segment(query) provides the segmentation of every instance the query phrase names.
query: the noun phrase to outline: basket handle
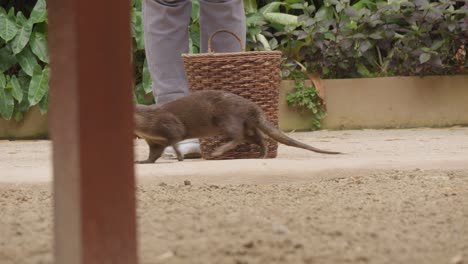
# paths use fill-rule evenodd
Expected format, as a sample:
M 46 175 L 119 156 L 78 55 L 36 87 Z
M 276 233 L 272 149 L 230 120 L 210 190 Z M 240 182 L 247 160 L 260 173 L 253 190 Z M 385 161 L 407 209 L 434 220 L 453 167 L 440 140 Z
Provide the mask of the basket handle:
M 240 49 L 243 51 L 245 51 L 245 50 L 242 45 L 242 42 L 239 36 L 238 36 L 234 33 L 230 31 L 225 29 L 221 29 L 214 32 L 210 35 L 208 42 L 208 52 L 214 52 L 212 48 L 212 40 L 217 33 L 223 32 L 228 33 L 235 37 L 238 41 L 240 45 Z

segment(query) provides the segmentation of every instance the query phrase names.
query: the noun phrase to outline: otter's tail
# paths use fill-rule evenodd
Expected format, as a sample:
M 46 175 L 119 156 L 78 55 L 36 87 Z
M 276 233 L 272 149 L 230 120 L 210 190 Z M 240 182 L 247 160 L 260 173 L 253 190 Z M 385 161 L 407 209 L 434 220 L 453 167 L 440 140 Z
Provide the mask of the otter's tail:
M 304 149 L 312 151 L 319 153 L 328 154 L 342 154 L 341 152 L 329 151 L 319 149 L 303 143 L 293 139 L 287 136 L 277 129 L 269 122 L 264 118 L 260 118 L 260 120 L 257 124 L 257 125 L 259 129 L 270 137 L 283 144 L 290 146 Z

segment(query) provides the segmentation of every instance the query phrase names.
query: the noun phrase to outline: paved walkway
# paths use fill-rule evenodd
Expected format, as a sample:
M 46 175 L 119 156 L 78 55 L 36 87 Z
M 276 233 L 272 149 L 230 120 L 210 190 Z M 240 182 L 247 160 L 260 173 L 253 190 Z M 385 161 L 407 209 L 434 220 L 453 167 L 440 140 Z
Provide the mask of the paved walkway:
M 359 171 L 396 170 L 426 170 L 431 169 L 446 170 L 468 169 L 468 127 L 454 127 L 442 129 L 429 129 L 375 130 L 325 131 L 287 133 L 292 137 L 318 148 L 345 152 L 345 155 L 325 155 L 280 145 L 278 159 L 230 160 L 220 161 L 188 160 L 181 162 L 161 159 L 155 164 L 136 165 L 137 181 L 159 181 L 168 183 L 189 180 L 194 184 L 208 183 L 217 184 L 253 184 L 295 182 L 306 182 L 313 178 L 322 178 L 345 177 Z M 51 141 L 0 141 L 0 183 L 29 183 L 52 182 L 51 158 Z M 135 144 L 136 159 L 144 159 L 147 154 L 147 147 L 143 141 L 137 140 Z

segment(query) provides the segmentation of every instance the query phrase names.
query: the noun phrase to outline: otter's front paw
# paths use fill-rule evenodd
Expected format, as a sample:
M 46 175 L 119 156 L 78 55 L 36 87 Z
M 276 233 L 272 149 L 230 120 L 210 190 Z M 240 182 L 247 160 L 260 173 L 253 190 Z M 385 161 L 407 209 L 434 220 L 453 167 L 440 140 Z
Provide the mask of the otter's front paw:
M 141 161 L 135 161 L 135 164 L 147 164 L 154 163 L 154 162 L 147 160 L 143 160 Z

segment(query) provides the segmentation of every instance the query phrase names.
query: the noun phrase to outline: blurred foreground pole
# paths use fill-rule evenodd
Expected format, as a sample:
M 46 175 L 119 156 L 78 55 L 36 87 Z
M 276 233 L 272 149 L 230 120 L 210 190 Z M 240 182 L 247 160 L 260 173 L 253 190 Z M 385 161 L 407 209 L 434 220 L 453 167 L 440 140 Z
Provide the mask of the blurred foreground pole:
M 119 1 L 103 0 L 98 1 L 86 0 L 48 0 L 49 42 L 51 72 L 50 117 L 50 129 L 53 142 L 55 237 L 55 263 L 60 264 L 122 263 L 129 264 L 137 263 L 136 246 L 136 231 L 132 133 L 133 123 L 130 12 L 130 0 Z

